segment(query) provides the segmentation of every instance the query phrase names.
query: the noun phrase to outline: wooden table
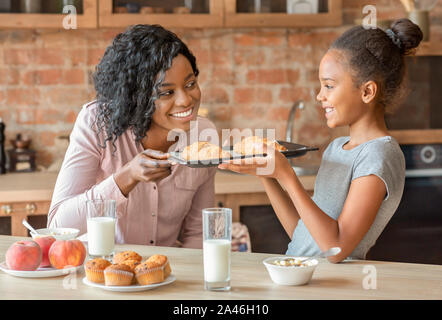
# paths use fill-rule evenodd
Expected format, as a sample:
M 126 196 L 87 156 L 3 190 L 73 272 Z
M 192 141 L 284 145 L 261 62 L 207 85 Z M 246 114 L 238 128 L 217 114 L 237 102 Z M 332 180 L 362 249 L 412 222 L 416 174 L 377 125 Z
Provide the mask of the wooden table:
M 26 236 L 28 233 L 26 228 L 22 224 L 22 219 L 28 219 L 28 216 L 44 215 L 48 214 L 53 191 L 58 174 L 58 172 L 34 172 L 30 173 L 9 173 L 4 175 L 0 175 L 0 216 L 11 217 L 11 234 L 17 236 Z M 215 202 L 212 206 L 221 206 L 231 208 L 232 212 L 233 221 L 240 221 L 240 206 L 270 205 L 270 201 L 266 195 L 264 187 L 257 177 L 248 175 L 241 175 L 219 170 L 215 177 Z M 308 191 L 312 192 L 314 188 L 315 176 L 300 176 L 300 181 Z
M 125 299 L 210 300 L 280 300 L 305 299 L 442 299 L 442 266 L 371 261 L 352 261 L 334 264 L 321 260 L 310 283 L 304 286 L 279 286 L 272 282 L 261 260 L 273 255 L 253 253 L 232 253 L 231 276 L 232 291 L 228 292 L 217 292 L 205 291 L 203 285 L 203 265 L 202 250 L 164 247 L 155 247 L 135 245 L 117 245 L 115 251 L 134 250 L 145 257 L 158 253 L 169 256 L 173 274 L 178 278 L 174 283 L 148 291 L 132 293 L 109 292 L 98 288 L 89 287 L 83 284 L 84 271 L 77 273 L 75 278 L 71 276 L 68 283 L 75 289 L 63 289 L 63 282 L 67 276 L 34 279 L 14 277 L 0 271 L 0 299 L 104 299 Z M 6 251 L 12 243 L 23 238 L 7 236 L 0 236 L 0 261 L 4 261 Z M 364 289 L 364 285 L 375 285 L 377 289 Z M 367 280 L 370 275 L 371 281 Z

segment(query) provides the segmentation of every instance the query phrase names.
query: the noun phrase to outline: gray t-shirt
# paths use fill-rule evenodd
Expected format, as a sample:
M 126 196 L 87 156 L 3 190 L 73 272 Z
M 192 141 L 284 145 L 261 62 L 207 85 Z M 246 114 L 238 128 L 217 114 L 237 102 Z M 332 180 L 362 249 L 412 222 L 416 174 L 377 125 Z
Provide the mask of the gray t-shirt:
M 349 257 L 357 259 L 365 259 L 367 253 L 374 244 L 396 210 L 402 197 L 405 179 L 405 161 L 404 156 L 396 140 L 390 136 L 386 136 L 371 140 L 349 150 L 343 150 L 343 145 L 349 141 L 350 137 L 340 137 L 331 142 L 324 152 L 320 168 L 316 177 L 313 200 L 323 212 L 335 220 L 337 220 L 343 208 L 351 183 L 355 179 L 363 176 L 374 175 L 378 176 L 386 185 L 387 193 L 372 225 L 364 237 L 354 250 Z M 293 233 L 292 240 L 288 246 L 287 255 L 300 256 L 311 256 L 320 253 L 320 250 L 301 219 Z

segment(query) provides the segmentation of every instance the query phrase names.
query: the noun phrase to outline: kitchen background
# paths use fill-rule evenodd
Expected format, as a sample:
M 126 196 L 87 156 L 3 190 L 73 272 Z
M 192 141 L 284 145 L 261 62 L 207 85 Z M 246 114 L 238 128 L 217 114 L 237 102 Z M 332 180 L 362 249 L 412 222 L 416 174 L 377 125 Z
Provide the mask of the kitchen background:
M 364 5 L 376 5 L 378 23 L 405 17 L 407 13 L 399 0 L 342 0 L 342 23 L 336 26 L 288 27 L 260 27 L 170 28 L 184 40 L 196 56 L 200 72 L 199 81 L 202 92 L 201 112 L 214 122 L 220 132 L 223 128 L 275 128 L 277 138 L 285 140 L 287 124 L 291 108 L 296 101 L 303 100 L 306 108 L 297 111 L 294 120 L 294 129 L 291 137 L 292 141 L 320 148 L 319 152 L 311 152 L 295 161 L 300 165 L 319 165 L 322 153 L 332 138 L 347 134 L 347 129 L 328 129 L 324 116 L 324 112 L 315 99 L 319 90 L 318 71 L 319 62 L 333 40 L 349 28 L 362 21 Z M 75 30 L 64 30 L 61 26 L 52 28 L 0 28 L 0 117 L 6 125 L 6 150 L 12 150 L 12 142 L 18 134 L 32 138 L 30 148 L 36 152 L 36 166 L 39 171 L 57 171 L 63 158 L 69 135 L 81 106 L 95 97 L 92 75 L 106 48 L 117 34 L 123 31 L 133 20 L 125 14 L 127 23 L 118 22 L 119 27 L 82 28 Z M 424 43 L 418 57 L 408 58 L 409 66 L 410 94 L 396 114 L 387 118 L 389 129 L 436 129 L 440 138 L 442 126 L 441 92 L 442 74 L 442 5 L 440 1 L 430 12 L 430 41 Z M 284 252 L 288 239 L 268 206 L 241 207 L 241 221 L 249 227 L 253 247 L 259 252 Z M 433 228 L 432 234 L 420 244 L 432 243 L 435 250 L 433 262 L 440 263 L 440 239 L 442 232 L 442 223 L 437 202 L 431 207 L 425 223 Z M 181 0 L 119 1 L 101 0 L 97 4 L 113 7 L 114 13 L 136 10 L 127 3 L 148 4 L 155 7 L 169 3 L 168 12 L 176 5 L 182 6 L 190 1 Z M 254 4 L 260 2 L 264 11 L 286 12 L 286 0 L 265 0 L 257 1 L 237 0 L 237 12 L 254 11 Z M 422 210 L 421 200 L 431 194 L 432 200 L 440 202 L 442 186 L 425 182 L 426 188 L 419 188 L 422 196 L 414 201 L 411 211 Z M 408 140 L 433 143 L 442 143 L 433 138 L 430 130 L 425 131 L 416 138 L 412 136 L 416 131 L 404 135 Z M 48 13 L 60 10 L 58 4 L 66 0 L 43 0 L 40 11 Z M 208 12 L 208 1 L 192 0 L 194 12 Z M 283 235 L 270 243 L 266 237 L 258 236 L 262 232 Z M 379 251 L 378 256 L 387 259 L 398 248 L 391 248 L 386 254 Z M 11 12 L 20 12 L 19 1 L 12 1 Z M 319 0 L 319 13 L 327 9 L 327 1 Z M 109 13 L 111 17 L 103 22 L 111 26 L 118 15 Z M 22 24 L 41 23 L 41 14 L 37 20 L 20 20 Z M 435 164 L 441 167 L 440 154 Z M 0 0 L 0 12 L 5 1 Z M 0 14 L 5 23 L 11 22 Z M 79 12 L 83 12 L 86 6 L 81 6 Z M 418 192 L 409 191 L 410 197 Z M 223 0 L 225 5 L 233 0 Z M 12 229 L 9 222 L 5 229 Z M 419 246 L 415 252 L 423 252 Z M 211 0 L 219 4 L 222 0 Z
M 287 120 L 291 106 L 299 99 L 306 101 L 306 108 L 296 114 L 293 137 L 293 141 L 320 147 L 322 151 L 332 138 L 341 134 L 339 130 L 331 131 L 326 125 L 323 113 L 315 98 L 319 88 L 318 67 L 321 58 L 333 40 L 363 17 L 362 9 L 365 4 L 376 4 L 378 19 L 392 19 L 405 17 L 406 13 L 399 1 L 388 0 L 343 0 L 343 26 L 323 28 L 254 28 L 172 29 L 184 39 L 196 56 L 200 72 L 199 80 L 203 95 L 201 107 L 208 109 L 208 116 L 219 128 L 275 128 L 277 138 L 284 138 Z M 69 134 L 81 106 L 95 97 L 91 76 L 105 49 L 116 35 L 125 29 L 100 28 L 98 29 L 59 30 L 47 29 L 0 30 L 0 116 L 6 124 L 6 148 L 11 148 L 9 140 L 21 133 L 32 137 L 32 148 L 36 150 L 36 166 L 47 168 L 60 156 L 56 145 L 57 137 Z M 431 41 L 442 42 L 442 5 L 437 5 L 431 12 Z M 311 162 L 320 162 L 320 153 L 311 153 L 298 161 Z M 423 112 L 414 112 L 417 116 Z

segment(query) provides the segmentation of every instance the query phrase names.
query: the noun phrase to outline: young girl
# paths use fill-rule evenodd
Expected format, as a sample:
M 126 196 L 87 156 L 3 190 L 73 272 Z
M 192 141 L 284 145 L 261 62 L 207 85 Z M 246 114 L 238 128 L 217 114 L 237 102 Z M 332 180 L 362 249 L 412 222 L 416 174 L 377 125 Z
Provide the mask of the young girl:
M 328 258 L 330 262 L 339 262 L 348 257 L 365 260 L 366 255 L 398 207 L 402 195 L 405 178 L 405 160 L 398 143 L 388 133 L 383 115 L 394 106 L 403 91 L 405 68 L 404 57 L 420 44 L 423 36 L 419 27 L 406 18 L 394 22 L 386 32 L 380 29 L 364 29 L 361 25 L 350 29 L 335 41 L 320 63 L 319 75 L 321 89 L 316 99 L 321 102 L 329 128 L 349 125 L 351 136 L 336 138 L 325 150 L 316 180 L 313 199 L 308 195 L 285 157 L 277 151 L 270 150 L 267 161 L 274 161 L 274 171 L 271 175 L 260 176 L 273 207 L 285 230 L 291 238 L 286 255 L 311 256 L 336 246 L 342 249 L 341 254 Z M 246 164 L 245 160 L 240 164 L 231 163 L 221 164 L 218 168 L 256 175 L 257 168 L 268 164 Z

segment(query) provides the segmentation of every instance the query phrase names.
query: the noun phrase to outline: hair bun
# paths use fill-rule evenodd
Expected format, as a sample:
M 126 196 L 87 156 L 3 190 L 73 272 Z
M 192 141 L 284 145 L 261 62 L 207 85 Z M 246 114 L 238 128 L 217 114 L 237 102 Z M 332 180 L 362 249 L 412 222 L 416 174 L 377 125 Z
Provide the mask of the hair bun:
M 400 50 L 403 55 L 408 55 L 412 53 L 413 49 L 418 47 L 423 38 L 423 34 L 421 30 L 418 25 L 414 24 L 411 20 L 404 18 L 393 22 L 390 28 L 400 41 Z

